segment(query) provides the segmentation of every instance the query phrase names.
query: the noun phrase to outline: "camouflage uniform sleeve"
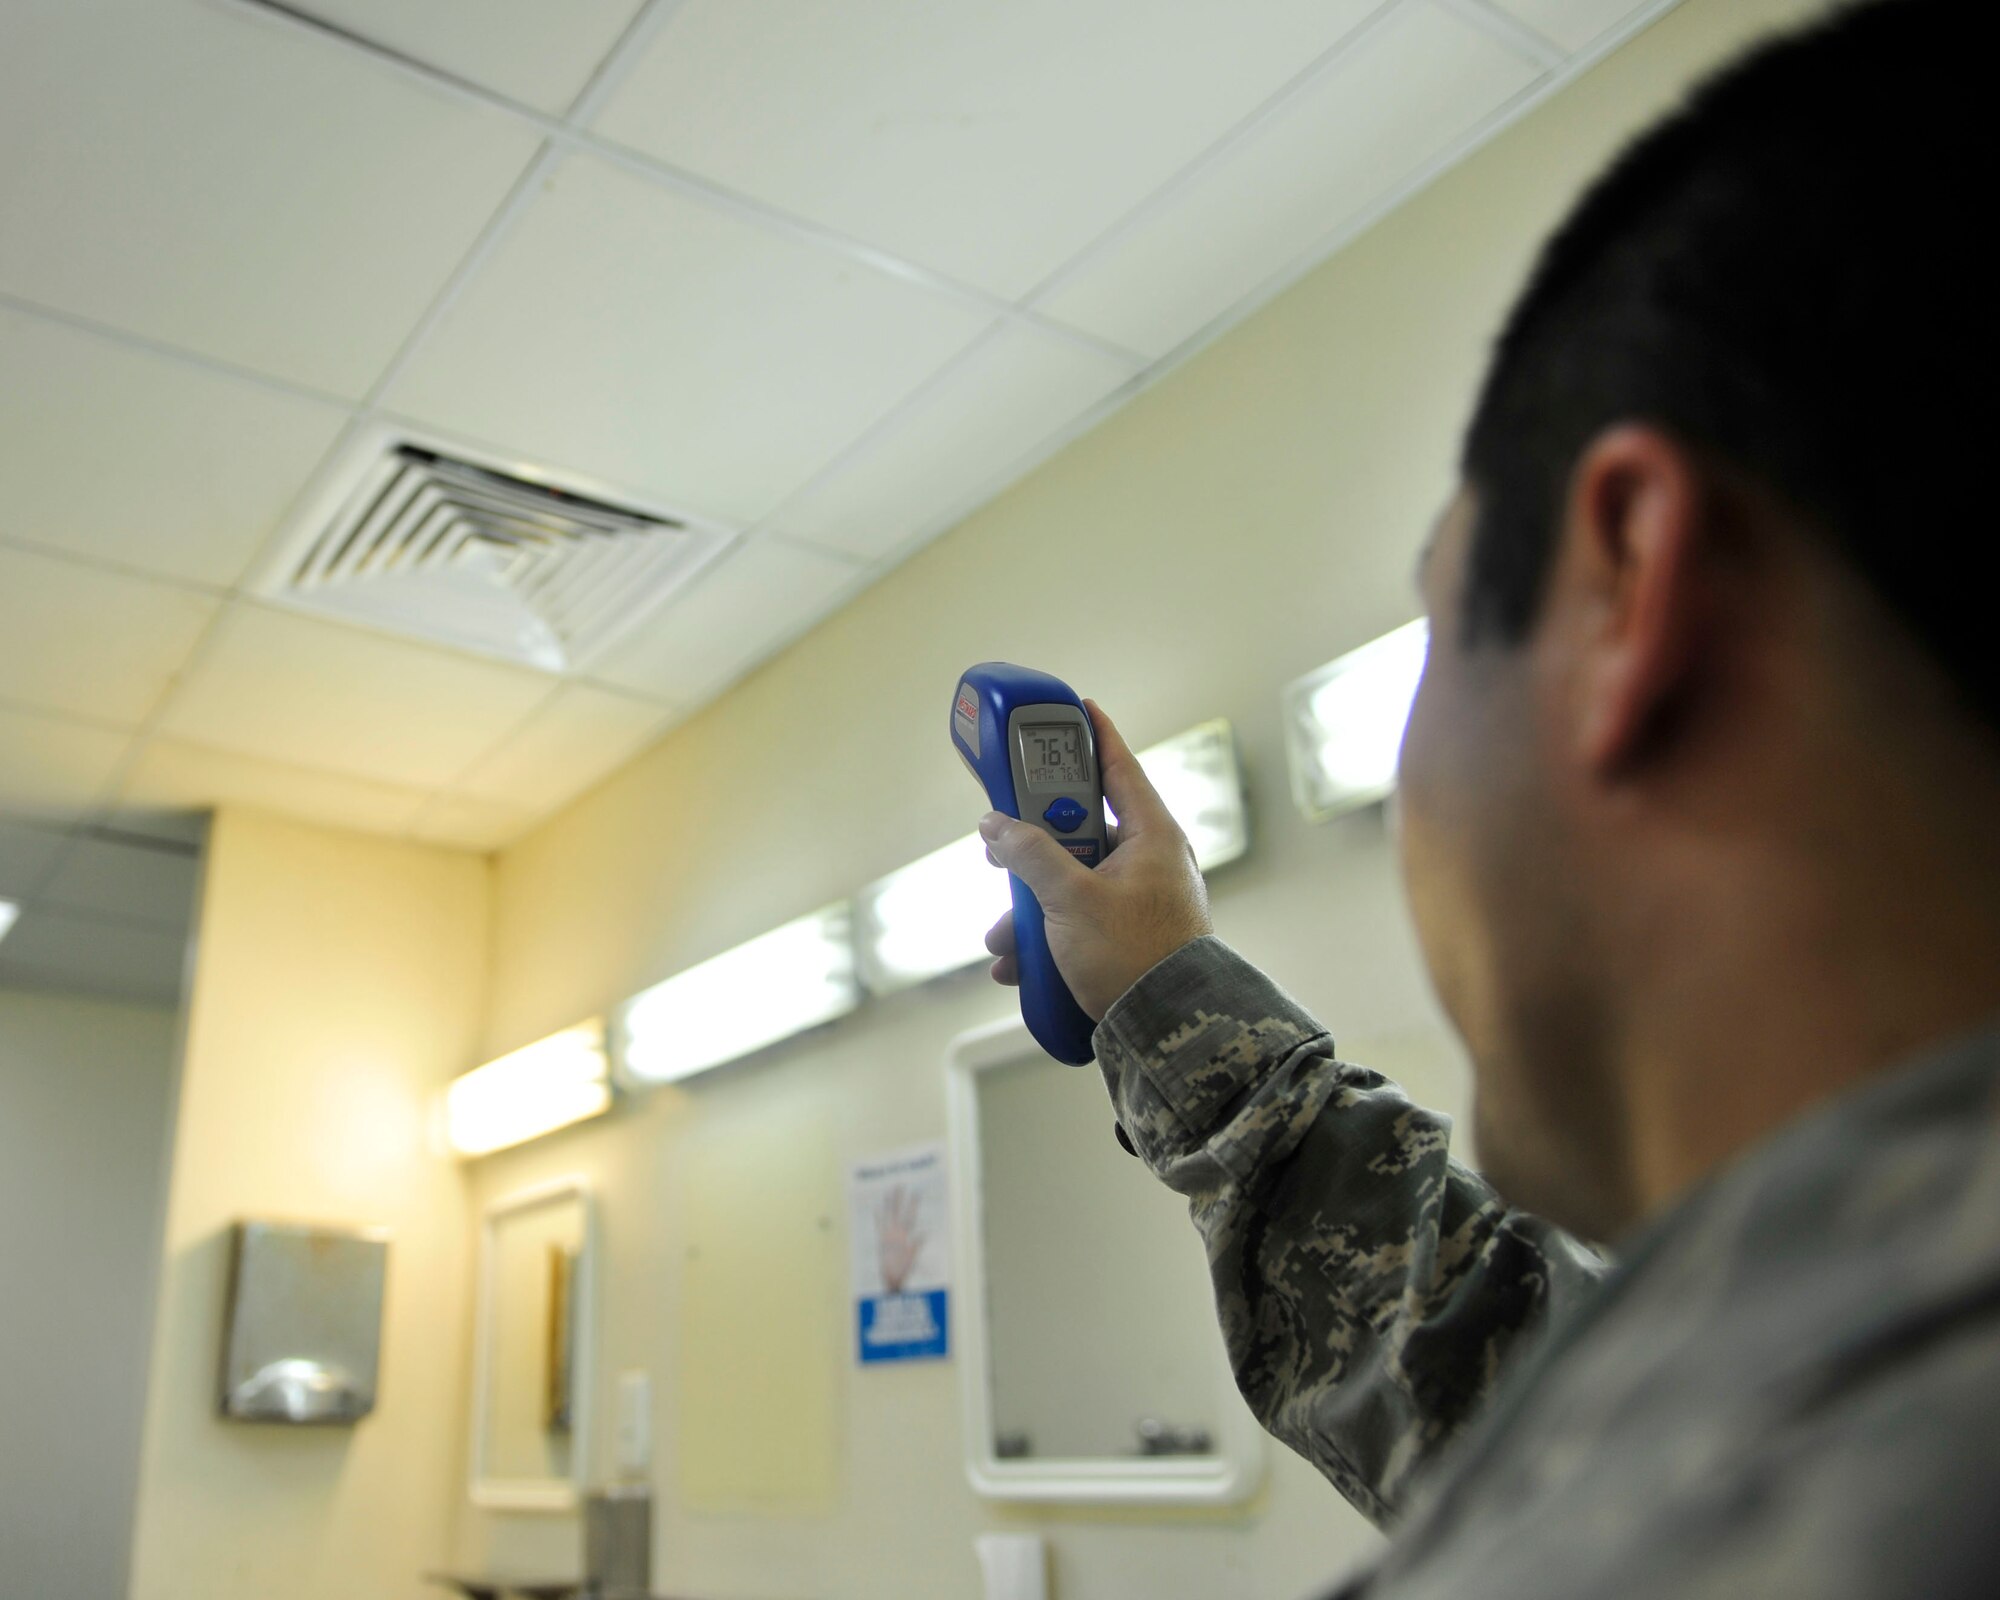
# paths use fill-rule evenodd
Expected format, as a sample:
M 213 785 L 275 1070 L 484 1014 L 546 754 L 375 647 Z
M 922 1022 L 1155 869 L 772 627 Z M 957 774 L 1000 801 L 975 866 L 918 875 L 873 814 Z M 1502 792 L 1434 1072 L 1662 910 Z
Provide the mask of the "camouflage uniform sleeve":
M 1507 1207 L 1478 1176 L 1447 1157 L 1449 1118 L 1416 1106 L 1379 1074 L 1337 1060 L 1330 1035 L 1272 982 L 1218 940 L 1206 937 L 1160 963 L 1111 1009 L 1095 1035 L 1098 1058 L 1127 1138 L 1153 1171 L 1187 1199 L 1206 1244 L 1222 1329 L 1239 1387 L 1264 1426 L 1315 1465 L 1356 1507 L 1380 1525 L 1394 1517 L 1412 1481 L 1483 1404 L 1504 1361 L 1595 1285 L 1608 1268 L 1591 1250 L 1547 1223 Z

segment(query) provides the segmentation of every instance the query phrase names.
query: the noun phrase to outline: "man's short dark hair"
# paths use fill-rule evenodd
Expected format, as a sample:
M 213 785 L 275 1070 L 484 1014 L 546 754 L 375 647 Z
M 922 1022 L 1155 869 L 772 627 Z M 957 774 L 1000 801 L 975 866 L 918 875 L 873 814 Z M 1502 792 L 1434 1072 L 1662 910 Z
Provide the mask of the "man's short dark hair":
M 1535 622 L 1575 461 L 1597 433 L 1621 421 L 1647 422 L 1750 477 L 1829 539 L 1943 668 L 1987 725 L 2000 728 L 2000 689 L 1987 584 L 1976 577 L 1993 451 L 1988 386 L 2000 383 L 1994 336 L 1995 265 L 1976 240 L 1994 201 L 1983 83 L 1990 70 L 1977 8 L 1966 0 L 1884 0 L 1767 44 L 1705 84 L 1672 116 L 1639 138 L 1592 187 L 1548 244 L 1500 337 L 1465 443 L 1463 471 L 1479 505 L 1468 568 L 1467 636 L 1520 640 Z

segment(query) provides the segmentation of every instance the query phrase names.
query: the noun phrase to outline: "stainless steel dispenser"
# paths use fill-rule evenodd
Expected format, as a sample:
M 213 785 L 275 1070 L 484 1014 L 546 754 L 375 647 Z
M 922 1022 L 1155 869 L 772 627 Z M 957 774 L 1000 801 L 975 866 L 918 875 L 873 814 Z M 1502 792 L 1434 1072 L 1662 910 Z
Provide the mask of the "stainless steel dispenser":
M 584 1506 L 584 1572 L 588 1594 L 594 1600 L 647 1600 L 651 1593 L 652 1569 L 651 1545 L 652 1495 L 649 1487 L 637 1484 L 617 1484 L 596 1489 L 586 1496 Z

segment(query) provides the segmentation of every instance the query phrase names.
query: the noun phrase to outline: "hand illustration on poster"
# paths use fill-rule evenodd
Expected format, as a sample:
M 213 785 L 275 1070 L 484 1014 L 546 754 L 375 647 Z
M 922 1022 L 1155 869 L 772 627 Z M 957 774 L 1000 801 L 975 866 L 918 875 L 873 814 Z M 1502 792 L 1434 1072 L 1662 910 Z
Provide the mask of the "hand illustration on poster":
M 885 1291 L 891 1294 L 901 1293 L 922 1252 L 927 1233 L 920 1223 L 921 1203 L 917 1195 L 901 1183 L 893 1186 L 877 1207 L 875 1216 L 879 1272 Z
M 949 1355 L 949 1216 L 943 1146 L 924 1145 L 854 1164 L 850 1171 L 850 1239 L 859 1359 L 862 1364 L 944 1358 Z

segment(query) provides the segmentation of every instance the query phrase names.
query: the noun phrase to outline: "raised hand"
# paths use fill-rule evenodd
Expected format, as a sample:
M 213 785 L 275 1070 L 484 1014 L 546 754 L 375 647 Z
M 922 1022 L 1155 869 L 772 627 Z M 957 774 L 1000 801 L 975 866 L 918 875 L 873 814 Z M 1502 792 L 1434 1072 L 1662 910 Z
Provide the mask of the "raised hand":
M 1108 716 L 1092 701 L 1085 702 L 1093 723 L 1106 797 L 1119 820 L 1117 846 L 1096 870 L 1083 866 L 1040 828 L 990 811 L 979 826 L 990 860 L 1019 876 L 1033 891 L 1043 908 L 1050 950 L 1070 990 L 1086 1013 L 1097 1020 L 1150 968 L 1191 941 L 1211 932 L 1205 887 L 1188 842 Z M 1019 983 L 1011 911 L 987 935 L 986 944 L 996 957 L 991 973 L 1001 984 Z

